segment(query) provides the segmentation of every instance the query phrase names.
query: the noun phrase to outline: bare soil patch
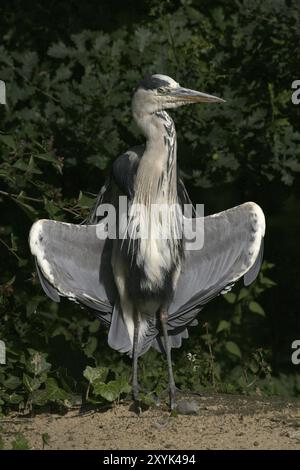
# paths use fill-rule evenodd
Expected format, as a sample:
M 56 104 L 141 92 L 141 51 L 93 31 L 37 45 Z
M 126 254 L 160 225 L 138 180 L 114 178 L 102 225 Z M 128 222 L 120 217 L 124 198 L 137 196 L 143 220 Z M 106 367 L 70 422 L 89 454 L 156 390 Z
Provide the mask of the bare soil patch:
M 31 449 L 43 449 L 42 435 L 46 433 L 49 437 L 48 443 L 43 447 L 47 449 L 104 449 L 108 450 L 125 449 L 177 449 L 181 450 L 196 449 L 300 449 L 300 401 L 277 398 L 259 398 L 228 395 L 207 395 L 191 399 L 196 401 L 196 414 L 171 416 L 169 412 L 160 408 L 149 408 L 139 416 L 130 410 L 130 403 L 124 403 L 109 409 L 98 411 L 92 410 L 85 412 L 74 409 L 63 415 L 43 413 L 30 418 L 11 415 L 0 422 L 3 429 L 2 436 L 6 448 L 11 448 L 10 444 L 15 433 L 22 433 L 28 441 Z

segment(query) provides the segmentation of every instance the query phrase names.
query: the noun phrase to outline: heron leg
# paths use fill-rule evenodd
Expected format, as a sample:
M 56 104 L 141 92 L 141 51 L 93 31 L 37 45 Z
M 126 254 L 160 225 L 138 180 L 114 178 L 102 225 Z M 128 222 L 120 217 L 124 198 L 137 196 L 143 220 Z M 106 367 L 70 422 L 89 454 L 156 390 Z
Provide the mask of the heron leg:
M 168 334 L 167 325 L 168 313 L 166 309 L 162 308 L 160 311 L 160 318 L 164 339 L 164 343 L 166 354 L 168 366 L 169 386 L 170 408 L 172 411 L 176 405 L 175 401 L 176 387 L 173 374 L 171 355 L 171 348 L 170 339 Z
M 138 402 L 139 396 L 138 373 L 138 345 L 139 327 L 139 323 L 140 323 L 138 318 L 135 318 L 134 327 L 133 349 L 133 354 L 132 375 L 132 387 L 133 399 Z

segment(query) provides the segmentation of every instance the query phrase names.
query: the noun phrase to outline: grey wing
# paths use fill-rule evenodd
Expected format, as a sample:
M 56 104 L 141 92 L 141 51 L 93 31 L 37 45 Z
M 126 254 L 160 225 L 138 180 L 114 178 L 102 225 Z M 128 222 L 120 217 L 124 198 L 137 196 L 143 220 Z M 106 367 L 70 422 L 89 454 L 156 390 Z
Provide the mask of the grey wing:
M 265 220 L 263 212 L 257 204 L 250 202 L 217 214 L 204 218 L 204 243 L 202 249 L 192 250 L 185 250 L 185 258 L 179 278 L 173 300 L 169 308 L 169 325 L 171 329 L 180 327 L 191 322 L 199 310 L 210 300 L 221 293 L 226 293 L 237 280 L 243 277 L 246 285 L 252 282 L 258 274 L 262 260 L 262 244 L 265 231 Z
M 135 178 L 139 163 L 145 149 L 144 145 L 133 147 L 123 154 L 116 159 L 113 164 L 112 173 L 112 177 L 118 188 L 121 193 L 128 196 L 132 200 L 134 196 L 134 186 Z
M 97 237 L 97 225 L 77 225 L 49 220 L 38 220 L 31 228 L 29 239 L 31 251 L 35 258 L 40 281 L 45 292 L 51 299 L 58 302 L 60 296 L 67 297 L 97 311 L 100 318 L 109 324 L 114 302 L 117 295 L 111 265 L 111 243 L 109 239 L 103 240 Z
M 127 196 L 131 199 L 133 199 L 134 193 L 134 186 L 135 178 L 140 159 L 144 152 L 145 146 L 143 145 L 133 147 L 123 154 L 118 157 L 113 163 L 110 176 L 108 176 L 104 184 L 98 194 L 95 202 L 88 217 L 83 223 L 86 224 L 96 224 L 103 218 L 97 214 L 98 207 L 108 202 L 118 208 L 118 196 L 122 194 Z

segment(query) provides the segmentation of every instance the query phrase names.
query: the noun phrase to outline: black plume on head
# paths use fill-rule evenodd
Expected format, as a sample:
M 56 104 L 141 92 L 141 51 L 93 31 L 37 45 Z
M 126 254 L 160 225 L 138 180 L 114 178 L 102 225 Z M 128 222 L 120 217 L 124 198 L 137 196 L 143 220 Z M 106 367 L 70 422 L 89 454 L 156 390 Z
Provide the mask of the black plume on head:
M 160 87 L 168 86 L 169 84 L 168 82 L 157 77 L 155 77 L 150 75 L 146 77 L 140 82 L 139 87 L 144 89 L 147 90 L 153 90 Z

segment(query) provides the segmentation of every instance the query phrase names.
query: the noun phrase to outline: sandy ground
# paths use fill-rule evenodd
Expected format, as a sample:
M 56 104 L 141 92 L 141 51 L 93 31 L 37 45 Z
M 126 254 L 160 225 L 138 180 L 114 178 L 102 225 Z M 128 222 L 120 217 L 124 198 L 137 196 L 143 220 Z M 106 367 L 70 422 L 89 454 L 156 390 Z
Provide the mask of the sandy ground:
M 110 409 L 100 411 L 90 410 L 86 412 L 72 410 L 63 415 L 53 414 L 42 414 L 31 417 L 10 416 L 1 421 L 2 435 L 6 448 L 11 448 L 10 444 L 15 433 L 21 432 L 27 439 L 31 449 L 43 449 L 42 435 L 46 433 L 49 437 L 48 444 L 44 445 L 44 449 L 104 449 L 108 450 L 125 449 L 147 449 L 151 450 L 172 449 L 186 450 L 205 449 L 300 449 L 300 401 L 288 401 L 278 398 L 265 399 L 228 395 L 189 397 L 193 404 L 190 410 L 195 414 L 173 416 L 160 408 L 151 408 L 138 415 L 132 411 L 129 403 L 120 404 Z M 186 402 L 182 401 L 182 409 L 186 408 Z

